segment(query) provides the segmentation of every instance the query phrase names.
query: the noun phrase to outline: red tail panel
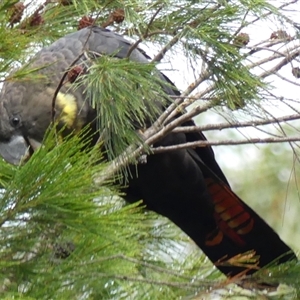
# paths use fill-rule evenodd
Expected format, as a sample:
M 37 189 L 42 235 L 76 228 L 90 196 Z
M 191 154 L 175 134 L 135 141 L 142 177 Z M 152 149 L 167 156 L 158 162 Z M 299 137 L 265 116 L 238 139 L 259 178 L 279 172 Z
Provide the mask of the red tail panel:
M 254 220 L 246 210 L 241 200 L 224 184 L 217 182 L 210 178 L 207 178 L 206 181 L 207 187 L 211 196 L 213 200 L 215 212 L 214 216 L 218 225 L 219 230 L 222 234 L 218 233 L 214 233 L 213 244 L 210 233 L 206 244 L 207 246 L 211 245 L 212 246 L 222 242 L 221 236 L 224 234 L 230 238 L 233 241 L 240 246 L 244 246 L 245 242 L 241 236 L 250 232 L 253 228 L 254 224 Z

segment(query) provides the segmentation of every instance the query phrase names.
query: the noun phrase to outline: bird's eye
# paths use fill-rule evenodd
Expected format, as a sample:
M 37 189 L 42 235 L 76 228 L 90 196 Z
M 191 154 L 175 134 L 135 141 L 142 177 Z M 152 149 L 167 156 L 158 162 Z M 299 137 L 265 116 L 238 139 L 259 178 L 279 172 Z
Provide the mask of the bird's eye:
M 16 116 L 12 117 L 10 120 L 11 124 L 13 127 L 17 127 L 20 123 L 20 118 Z

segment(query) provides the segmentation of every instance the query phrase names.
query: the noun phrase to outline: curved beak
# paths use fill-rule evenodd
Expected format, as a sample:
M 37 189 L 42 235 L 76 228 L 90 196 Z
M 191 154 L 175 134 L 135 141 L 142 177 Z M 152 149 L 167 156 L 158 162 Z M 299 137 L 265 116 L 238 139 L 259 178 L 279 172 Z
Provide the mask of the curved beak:
M 26 140 L 22 136 L 18 135 L 19 136 L 13 136 L 10 140 L 9 142 L 0 142 L 0 155 L 8 162 L 15 165 L 19 165 L 21 162 L 26 160 L 30 155 L 30 148 L 32 146 L 28 144 Z

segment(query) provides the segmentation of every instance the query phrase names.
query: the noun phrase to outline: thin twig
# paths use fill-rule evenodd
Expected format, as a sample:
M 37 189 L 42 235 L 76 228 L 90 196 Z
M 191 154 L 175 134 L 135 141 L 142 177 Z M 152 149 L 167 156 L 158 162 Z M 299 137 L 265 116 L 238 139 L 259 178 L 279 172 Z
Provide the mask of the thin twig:
M 291 84 L 292 84 L 296 86 L 300 87 L 300 83 L 295 82 L 291 80 L 290 80 L 287 78 L 281 75 L 277 72 L 272 75 L 274 75 L 278 77 L 282 80 L 290 83 Z
M 84 49 L 69 66 L 65 72 L 64 73 L 60 80 L 58 85 L 57 86 L 52 99 L 51 112 L 51 116 L 52 122 L 54 122 L 55 116 L 56 110 L 55 112 L 56 100 L 57 96 L 62 86 L 67 75 L 70 70 L 78 61 L 83 55 L 84 53 Z
M 134 43 L 132 44 L 127 53 L 126 58 L 130 57 L 131 54 L 137 47 L 145 38 L 150 37 L 156 35 L 165 34 L 163 35 L 168 35 L 169 33 L 163 30 L 158 30 L 147 34 L 147 36 L 139 39 Z M 139 49 L 140 51 L 142 50 L 140 49 Z
M 171 270 L 164 268 L 158 266 L 147 262 L 130 257 L 127 256 L 123 254 L 115 254 L 117 255 L 113 255 L 105 257 L 104 257 L 91 261 L 90 264 L 100 264 L 104 261 L 109 261 L 113 260 L 120 259 L 149 268 L 157 272 L 161 273 L 165 273 L 173 276 L 178 277 L 189 280 L 191 280 L 190 276 L 183 275 L 179 273 L 179 272 L 175 270 Z M 89 262 L 84 262 L 85 265 L 89 264 Z
M 245 23 L 244 27 L 249 26 L 251 24 L 253 24 L 258 21 L 265 18 L 270 15 L 274 14 L 274 12 L 273 11 L 269 11 L 269 12 L 262 15 L 249 22 Z M 293 0 L 285 3 L 281 5 L 276 9 L 279 10 L 292 4 L 296 3 L 299 0 Z M 284 15 L 280 14 L 281 17 L 284 17 L 282 16 Z
M 168 44 L 164 46 L 158 54 L 153 58 L 151 62 L 160 62 L 163 58 L 166 53 L 177 43 L 184 34 L 186 30 L 187 29 L 183 29 L 182 31 L 178 33 L 170 40 Z
M 203 71 L 195 81 L 189 85 L 185 91 L 180 94 L 180 96 L 175 96 L 171 98 L 177 97 L 173 102 L 161 115 L 153 125 L 152 127 L 155 128 L 159 128 L 165 123 L 176 115 L 184 110 L 184 108 L 203 97 L 206 94 L 212 90 L 212 86 L 203 91 L 204 92 L 198 93 L 192 97 L 188 97 L 189 94 L 195 89 L 211 75 L 211 73 L 206 71 Z M 187 102 L 184 104 L 182 103 Z
M 149 31 L 150 27 L 154 21 L 156 17 L 163 7 L 165 5 L 161 5 L 153 15 L 150 20 L 148 24 L 144 34 L 143 34 L 141 38 L 139 38 L 134 44 L 133 43 L 129 49 L 127 54 L 126 57 L 130 57 L 131 53 L 136 49 L 141 42 L 148 37 L 151 37 L 149 36 L 154 35 L 153 33 L 149 34 Z M 162 32 L 161 30 L 160 32 Z
M 171 120 L 175 117 L 180 113 L 184 112 L 185 108 L 189 106 L 195 102 L 196 101 L 200 99 L 207 94 L 214 90 L 215 86 L 214 82 L 213 84 L 212 84 L 204 90 L 194 95 L 196 100 L 192 99 L 188 99 L 184 101 L 179 105 L 171 112 L 169 114 L 165 120 L 164 123 L 165 123 Z M 212 101 L 205 103 L 205 110 L 206 110 L 216 105 L 213 101 Z M 197 106 L 188 113 L 190 117 L 194 113 L 193 112 L 198 110 L 200 106 Z M 180 124 L 181 124 L 189 119 L 186 118 L 183 122 L 182 120 L 182 123 L 180 118 L 187 115 L 187 112 L 180 117 L 178 117 Z M 201 112 L 199 112 L 194 115 L 191 117 L 187 118 L 191 118 L 195 116 Z M 184 96 L 184 93 L 180 94 Z M 200 111 L 203 112 L 205 112 L 204 111 Z
M 183 282 L 167 281 L 157 280 L 144 278 L 139 276 L 134 277 L 134 276 L 123 275 L 117 274 L 112 274 L 97 272 L 93 273 L 89 273 L 90 278 L 99 278 L 97 277 L 105 278 L 109 278 L 114 279 L 123 280 L 127 282 L 138 282 L 142 283 L 147 284 L 162 286 L 166 286 L 178 288 L 195 289 L 199 289 L 202 283 L 202 280 L 200 285 L 200 283 Z M 203 282 L 203 285 L 207 284 L 207 286 L 211 287 L 212 283 L 207 283 Z M 71 283 L 67 283 L 68 286 Z
M 300 55 L 300 49 L 298 49 L 298 50 L 283 59 L 277 64 L 272 68 L 264 72 L 259 75 L 260 78 L 264 78 L 269 76 L 272 75 L 278 71 L 284 66 L 290 62 L 295 58 Z
M 299 49 L 300 45 L 294 45 L 294 46 L 289 48 L 285 51 L 284 52 L 280 52 L 276 53 L 271 56 L 269 56 L 251 64 L 247 65 L 247 68 L 252 69 L 266 63 L 271 62 L 271 61 L 282 57 L 283 56 L 286 58 L 290 56 L 290 52 Z M 267 50 L 263 47 L 260 49 L 265 50 Z
M 190 142 L 178 145 L 170 146 L 162 146 L 153 148 L 150 148 L 152 154 L 156 154 L 171 151 L 182 149 L 186 149 L 191 148 L 200 147 L 217 146 L 232 145 L 257 144 L 276 143 L 291 142 L 295 142 L 300 141 L 300 134 L 299 136 L 291 137 L 268 138 L 253 138 L 245 140 L 234 140 L 212 141 L 200 141 Z
M 55 116 L 55 112 L 56 98 L 62 86 L 67 75 L 70 70 L 84 54 L 86 46 L 92 33 L 93 28 L 91 27 L 89 31 L 89 33 L 82 47 L 82 51 L 75 59 L 70 65 L 64 73 L 60 80 L 60 81 L 54 93 L 52 100 L 51 112 L 51 116 L 52 122 L 54 122 Z M 99 17 L 100 12 L 99 12 L 96 17 L 94 21 L 95 22 Z
M 178 127 L 174 128 L 172 132 L 176 133 L 183 132 L 187 133 L 190 132 L 198 132 L 203 131 L 220 130 L 233 128 L 250 127 L 254 127 L 264 125 L 273 124 L 281 122 L 285 122 L 300 119 L 300 115 L 298 114 L 292 114 L 294 115 L 289 115 L 273 119 L 253 120 L 245 122 L 224 123 L 214 124 L 210 124 L 202 126 L 186 126 Z

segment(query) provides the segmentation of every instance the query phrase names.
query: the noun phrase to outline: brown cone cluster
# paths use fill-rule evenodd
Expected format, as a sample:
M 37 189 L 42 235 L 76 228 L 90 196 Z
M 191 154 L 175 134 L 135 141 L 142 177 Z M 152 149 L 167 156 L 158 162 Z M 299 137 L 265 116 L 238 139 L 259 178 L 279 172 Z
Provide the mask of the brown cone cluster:
M 75 66 L 74 66 L 68 71 L 67 78 L 70 83 L 71 83 L 75 82 L 78 77 L 84 73 L 84 71 L 83 67 L 82 67 L 78 65 L 77 65 Z
M 117 23 L 122 23 L 124 21 L 125 17 L 125 11 L 122 9 L 116 9 L 112 14 L 113 21 Z
M 234 37 L 233 44 L 236 46 L 240 48 L 247 45 L 250 41 L 250 38 L 248 34 L 246 33 L 242 33 L 238 34 L 235 38 Z
M 300 68 L 299 67 L 295 67 L 293 68 L 292 69 L 292 73 L 295 78 L 300 78 Z
M 9 21 L 11 25 L 17 23 L 21 21 L 25 7 L 24 3 L 20 2 L 17 3 L 16 2 L 10 10 L 11 12 L 11 16 Z
M 291 37 L 286 31 L 282 30 L 278 30 L 278 31 L 273 32 L 270 37 L 270 39 L 291 39 Z
M 82 29 L 95 24 L 95 19 L 91 17 L 87 16 L 85 16 L 81 18 L 78 25 L 78 30 Z

